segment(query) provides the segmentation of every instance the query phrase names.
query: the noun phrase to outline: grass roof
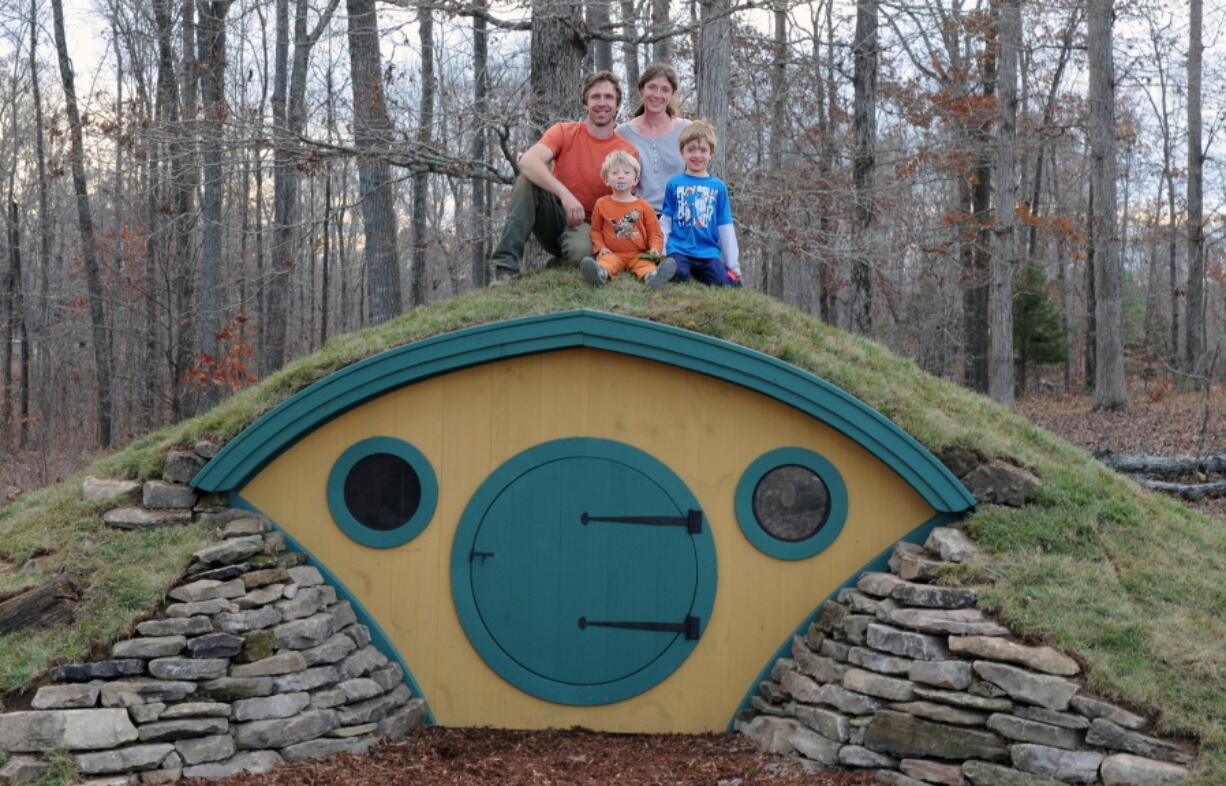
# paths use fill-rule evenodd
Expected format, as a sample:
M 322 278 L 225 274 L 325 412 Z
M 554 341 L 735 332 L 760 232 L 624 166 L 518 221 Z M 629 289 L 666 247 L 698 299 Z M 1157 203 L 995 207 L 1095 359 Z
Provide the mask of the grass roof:
M 1023 636 L 1067 650 L 1084 661 L 1089 691 L 1158 718 L 1160 732 L 1197 739 L 1204 744 L 1194 783 L 1226 782 L 1226 527 L 1170 500 L 1145 491 L 1092 459 L 1088 454 L 979 395 L 926 374 L 878 344 L 842 332 L 766 296 L 749 291 L 681 285 L 650 294 L 632 280 L 592 289 L 572 272 L 551 270 L 523 277 L 506 287 L 467 294 L 366 330 L 341 336 L 199 417 L 158 431 L 107 457 L 67 481 L 30 494 L 0 512 L 0 558 L 19 564 L 36 557 L 43 576 L 68 571 L 83 593 L 76 621 L 53 629 L 26 630 L 0 637 L 0 692 L 28 689 L 51 663 L 80 660 L 123 633 L 135 619 L 153 609 L 191 555 L 212 537 L 199 527 L 173 527 L 147 532 L 112 531 L 99 523 L 100 506 L 79 501 L 83 475 L 144 478 L 157 473 L 167 448 L 205 437 L 226 441 L 265 411 L 307 385 L 348 364 L 384 350 L 433 335 L 493 321 L 578 308 L 590 308 L 670 324 L 749 347 L 801 367 L 862 399 L 934 451 L 953 445 L 1011 459 L 1034 470 L 1044 481 L 1038 501 L 1022 510 L 983 506 L 965 524 L 986 552 L 950 580 L 981 585 L 982 602 Z M 39 578 L 12 571 L 0 576 L 0 598 L 35 583 Z

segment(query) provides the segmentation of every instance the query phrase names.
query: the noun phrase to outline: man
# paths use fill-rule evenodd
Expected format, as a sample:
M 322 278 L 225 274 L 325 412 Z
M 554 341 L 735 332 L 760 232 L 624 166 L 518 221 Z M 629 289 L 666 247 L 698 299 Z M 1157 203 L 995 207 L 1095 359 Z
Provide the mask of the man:
M 584 121 L 557 123 L 520 157 L 520 173 L 512 189 L 503 231 L 492 257 L 495 285 L 503 283 L 519 272 L 524 247 L 529 235 L 534 234 L 547 252 L 574 266 L 592 253 L 590 218 L 596 200 L 610 191 L 601 178 L 601 167 L 606 155 L 615 150 L 624 150 L 637 158 L 637 151 L 631 143 L 615 133 L 616 118 L 622 97 L 619 81 L 611 71 L 600 71 L 587 76 L 582 83 L 582 101 L 588 117 Z

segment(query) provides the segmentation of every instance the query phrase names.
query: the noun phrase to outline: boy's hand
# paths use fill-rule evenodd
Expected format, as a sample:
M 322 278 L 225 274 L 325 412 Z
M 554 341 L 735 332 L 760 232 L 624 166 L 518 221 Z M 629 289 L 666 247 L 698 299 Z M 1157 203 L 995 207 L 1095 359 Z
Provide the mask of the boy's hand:
M 604 255 L 612 253 L 611 250 L 606 247 L 602 247 L 595 252 L 596 259 Z
M 728 269 L 726 272 L 728 278 L 732 281 L 734 285 L 740 285 L 740 275 L 734 271 Z
M 654 262 L 660 261 L 665 255 L 661 252 L 653 249 L 642 252 L 638 256 L 638 258 Z

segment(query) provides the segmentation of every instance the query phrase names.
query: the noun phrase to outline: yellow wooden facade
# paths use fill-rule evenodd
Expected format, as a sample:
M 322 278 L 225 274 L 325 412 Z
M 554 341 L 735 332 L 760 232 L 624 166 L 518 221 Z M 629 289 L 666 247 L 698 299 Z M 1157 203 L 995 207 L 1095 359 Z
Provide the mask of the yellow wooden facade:
M 305 436 L 258 473 L 240 491 L 242 497 L 272 519 L 337 576 L 382 627 L 413 674 L 438 723 L 449 726 L 489 726 L 526 729 L 573 726 L 620 732 L 695 732 L 723 730 L 767 660 L 807 614 L 849 576 L 903 536 L 934 516 L 935 510 L 892 469 L 855 442 L 807 414 L 747 388 L 667 364 L 597 349 L 572 348 L 498 361 L 444 374 L 388 393 L 346 413 Z M 477 487 L 507 459 L 542 442 L 569 437 L 595 437 L 627 443 L 661 460 L 687 484 L 708 517 L 718 560 L 718 584 L 714 608 L 703 636 L 688 659 L 660 684 L 639 696 L 604 706 L 568 706 L 547 702 L 518 690 L 486 666 L 467 640 L 453 605 L 449 572 L 453 538 L 462 513 Z M 737 482 L 748 465 L 767 451 L 786 446 L 808 448 L 833 463 L 847 484 L 848 516 L 841 533 L 831 546 L 812 558 L 787 562 L 762 553 L 745 538 L 736 520 L 733 503 Z M 340 454 L 359 441 L 382 435 L 410 442 L 428 458 L 438 478 L 438 505 L 427 528 L 412 541 L 391 549 L 368 548 L 349 539 L 330 517 L 326 489 L 329 473 Z

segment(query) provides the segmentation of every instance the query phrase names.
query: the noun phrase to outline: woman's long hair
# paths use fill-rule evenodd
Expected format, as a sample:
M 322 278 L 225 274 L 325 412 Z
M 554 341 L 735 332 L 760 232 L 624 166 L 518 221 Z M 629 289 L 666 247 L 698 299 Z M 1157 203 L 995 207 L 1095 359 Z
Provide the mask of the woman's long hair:
M 666 113 L 671 117 L 677 117 L 676 94 L 679 87 L 679 82 L 675 71 L 671 65 L 662 62 L 648 65 L 643 71 L 637 83 L 639 99 L 638 105 L 630 117 L 636 117 L 645 113 L 645 107 L 642 97 L 642 91 L 645 85 L 653 79 L 663 76 L 670 84 L 674 92 L 673 97 L 666 107 Z

